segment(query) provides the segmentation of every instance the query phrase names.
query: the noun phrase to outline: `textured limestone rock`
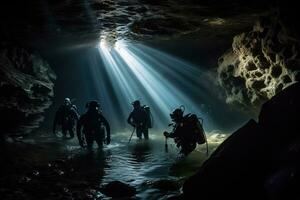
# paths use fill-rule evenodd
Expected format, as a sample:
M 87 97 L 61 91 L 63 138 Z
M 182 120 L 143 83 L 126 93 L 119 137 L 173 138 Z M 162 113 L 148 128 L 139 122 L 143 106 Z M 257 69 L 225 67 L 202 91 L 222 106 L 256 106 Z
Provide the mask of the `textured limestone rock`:
M 292 25 L 287 25 L 283 21 L 280 13 L 274 13 L 265 17 L 261 17 L 250 32 L 241 34 L 234 37 L 232 45 L 232 49 L 228 50 L 219 60 L 218 75 L 218 79 L 220 84 L 226 91 L 227 102 L 240 104 L 244 106 L 257 107 L 262 103 L 276 94 L 284 88 L 293 83 L 300 80 L 300 58 L 299 53 L 300 49 L 299 36 L 290 31 Z
M 0 56 L 0 95 L 1 93 L 0 103 L 1 135 L 5 135 L 18 133 L 22 131 L 21 133 L 25 133 L 30 131 L 37 126 L 43 119 L 42 115 L 45 109 L 51 105 L 51 98 L 53 94 L 54 81 L 56 77 L 48 64 L 39 56 L 30 51 L 20 47 L 4 45 L 1 45 Z

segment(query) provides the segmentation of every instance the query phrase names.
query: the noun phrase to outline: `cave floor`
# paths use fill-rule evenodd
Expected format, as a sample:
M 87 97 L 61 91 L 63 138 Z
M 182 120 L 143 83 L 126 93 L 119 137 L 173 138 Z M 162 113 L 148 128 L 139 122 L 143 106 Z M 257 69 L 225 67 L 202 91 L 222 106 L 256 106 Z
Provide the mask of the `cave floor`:
M 129 133 L 121 133 L 113 137 L 112 143 L 102 149 L 96 149 L 96 144 L 94 144 L 95 148 L 92 152 L 80 148 L 76 139 L 64 139 L 51 135 L 45 131 L 41 131 L 27 138 L 23 138 L 17 142 L 6 142 L 1 151 L 2 166 L 0 184 L 1 184 L 0 195 L 6 199 L 99 199 L 110 199 L 101 192 L 104 185 L 112 181 L 120 181 L 135 187 L 137 191 L 136 199 L 165 199 L 171 196 L 178 194 L 181 185 L 186 178 L 196 172 L 199 167 L 206 158 L 205 153 L 205 147 L 200 146 L 199 148 L 186 158 L 178 159 L 178 150 L 173 142 L 169 141 L 167 152 L 165 148 L 165 140 L 161 137 L 157 137 L 153 134 L 151 140 L 147 142 L 143 141 L 139 141 L 134 138 L 130 143 L 128 143 Z M 216 148 L 216 144 L 211 144 L 210 149 Z

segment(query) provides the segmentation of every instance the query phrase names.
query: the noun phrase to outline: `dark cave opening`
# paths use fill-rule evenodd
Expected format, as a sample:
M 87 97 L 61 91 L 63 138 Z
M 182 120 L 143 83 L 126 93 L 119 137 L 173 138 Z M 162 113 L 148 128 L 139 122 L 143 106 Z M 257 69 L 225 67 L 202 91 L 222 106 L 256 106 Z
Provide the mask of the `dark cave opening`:
M 0 181 L 0 196 L 4 199 L 109 199 L 114 198 L 143 199 L 192 199 L 196 198 L 215 199 L 220 197 L 241 198 L 282 199 L 299 197 L 299 152 L 300 146 L 298 121 L 299 109 L 299 49 L 298 6 L 294 3 L 282 1 L 264 1 L 240 2 L 233 0 L 219 1 L 156 1 L 136 0 L 130 1 L 116 0 L 52 1 L 40 1 L 6 2 L 1 6 L 0 45 L 0 117 L 1 121 L 0 138 L 0 154 L 2 167 Z

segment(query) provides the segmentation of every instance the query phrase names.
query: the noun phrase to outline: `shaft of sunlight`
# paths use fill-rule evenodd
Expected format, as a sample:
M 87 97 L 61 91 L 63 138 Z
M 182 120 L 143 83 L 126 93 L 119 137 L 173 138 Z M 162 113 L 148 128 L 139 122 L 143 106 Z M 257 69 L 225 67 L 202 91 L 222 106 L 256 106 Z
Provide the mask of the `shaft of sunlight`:
M 109 93 L 114 92 L 121 109 L 119 117 L 125 120 L 131 109 L 130 104 L 133 100 L 140 99 L 142 103 L 150 106 L 155 122 L 154 126 L 158 129 L 166 128 L 170 121 L 169 116 L 170 112 L 181 105 L 185 106 L 187 113 L 192 112 L 206 120 L 206 128 L 211 129 L 213 125 L 208 115 L 201 110 L 201 103 L 196 97 L 205 98 L 204 89 L 197 85 L 199 78 L 203 72 L 196 67 L 169 55 L 151 48 L 144 45 L 126 43 L 123 41 L 117 41 L 111 49 L 107 47 L 112 45 L 106 45 L 105 41 L 101 41 L 98 49 L 100 53 L 104 67 L 112 86 L 112 91 L 108 88 L 104 89 L 103 93 Z M 101 73 L 99 78 L 104 75 Z

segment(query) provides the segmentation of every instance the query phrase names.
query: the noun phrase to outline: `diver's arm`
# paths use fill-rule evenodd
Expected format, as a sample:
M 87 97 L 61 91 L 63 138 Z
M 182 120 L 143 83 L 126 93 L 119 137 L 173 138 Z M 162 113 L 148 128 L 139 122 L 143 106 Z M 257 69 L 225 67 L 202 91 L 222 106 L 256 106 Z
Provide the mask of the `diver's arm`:
M 133 112 L 131 112 L 127 120 L 127 123 L 133 126 L 134 127 L 135 127 L 135 123 L 134 125 L 131 120 L 132 118 Z
M 76 110 L 73 110 L 73 116 L 76 121 L 78 121 L 80 116 Z
M 79 143 L 80 146 L 83 147 L 84 147 L 83 143 L 82 132 L 81 134 L 82 125 L 83 117 L 80 117 L 77 123 L 76 130 L 77 136 Z
M 174 138 L 175 137 L 173 133 L 174 132 L 170 132 L 170 133 L 166 131 L 163 133 L 166 138 Z
M 110 136 L 110 126 L 108 122 L 104 116 L 102 116 L 102 122 L 103 122 L 106 129 L 106 144 L 109 144 L 111 139 Z
M 170 132 L 165 131 L 164 133 L 163 133 L 165 137 L 170 138 L 175 138 L 176 136 L 175 132 L 177 128 L 177 125 L 175 124 L 172 131 Z
M 74 117 L 76 120 L 79 120 L 80 115 L 79 114 L 77 110 L 77 108 L 74 104 L 72 109 Z

